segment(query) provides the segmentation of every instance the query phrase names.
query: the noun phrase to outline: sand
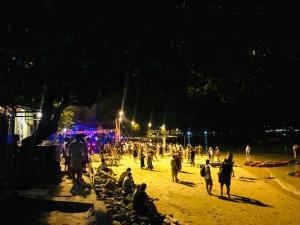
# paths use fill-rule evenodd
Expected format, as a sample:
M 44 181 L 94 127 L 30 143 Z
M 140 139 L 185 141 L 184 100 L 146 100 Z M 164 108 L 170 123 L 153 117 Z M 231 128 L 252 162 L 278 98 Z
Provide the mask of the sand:
M 189 225 L 204 224 L 220 224 L 224 225 L 229 224 L 270 224 L 274 225 L 279 224 L 300 224 L 300 197 L 290 193 L 280 188 L 275 179 L 267 179 L 268 175 L 239 164 L 234 169 L 236 177 L 232 179 L 231 192 L 231 198 L 220 198 L 220 188 L 217 177 L 218 168 L 212 168 L 213 184 L 212 195 L 208 195 L 206 191 L 204 179 L 199 175 L 199 164 L 205 162 L 206 157 L 197 156 L 196 161 L 196 167 L 192 167 L 186 163 L 183 163 L 182 171 L 178 176 L 181 182 L 177 183 L 172 182 L 170 167 L 170 157 L 165 157 L 153 162 L 154 170 L 152 171 L 140 169 L 140 164 L 128 156 L 124 156 L 119 166 L 112 166 L 115 173 L 120 174 L 128 167 L 132 167 L 132 172 L 135 183 L 147 183 L 147 192 L 150 197 L 160 199 L 154 203 L 161 214 L 173 214 L 175 218 L 179 220 L 181 224 Z M 97 166 L 97 162 L 92 165 Z M 223 191 L 226 193 L 226 187 Z

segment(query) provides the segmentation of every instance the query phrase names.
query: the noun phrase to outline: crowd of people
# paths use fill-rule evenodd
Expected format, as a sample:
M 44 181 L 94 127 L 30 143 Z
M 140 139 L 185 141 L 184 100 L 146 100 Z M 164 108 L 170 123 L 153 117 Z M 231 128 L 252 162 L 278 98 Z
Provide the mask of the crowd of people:
M 125 144 L 124 152 L 127 153 L 133 157 L 135 162 L 137 163 L 137 158 L 140 157 L 141 168 L 145 167 L 144 166 L 144 159 L 147 155 L 147 166 L 151 171 L 153 168 L 152 161 L 154 157 L 157 153 L 163 158 L 165 154 L 171 156 L 170 166 L 171 168 L 171 176 L 173 182 L 180 182 L 178 175 L 182 168 L 183 159 L 184 160 L 193 167 L 195 166 L 195 158 L 197 153 L 202 159 L 204 151 L 201 145 L 193 147 L 192 145 L 188 144 L 185 148 L 179 144 L 167 144 L 166 146 L 162 146 L 162 144 L 158 143 L 157 144 L 141 142 L 129 142 Z M 234 173 L 233 166 L 234 164 L 232 151 L 229 151 L 221 163 L 221 149 L 217 146 L 216 148 L 210 147 L 207 153 L 207 158 L 205 166 L 204 164 L 205 173 L 204 177 L 208 194 L 211 194 L 213 183 L 211 174 L 210 169 L 210 162 L 215 160 L 220 163 L 219 179 L 221 194 L 223 197 L 223 187 L 225 183 L 228 197 L 230 197 L 230 191 L 231 177 L 234 177 Z M 128 187 L 133 193 L 132 184 L 130 185 L 122 185 L 126 194 L 127 192 L 124 187 Z M 121 173 L 120 179 L 124 177 L 125 175 Z M 136 190 L 141 187 L 136 186 Z M 131 171 L 125 171 L 126 173 Z
M 209 147 L 207 153 L 200 144 L 193 147 L 190 143 L 185 147 L 179 144 L 175 144 L 169 143 L 165 145 L 158 143 L 135 141 L 128 141 L 118 146 L 111 144 L 105 144 L 100 152 L 99 150 L 99 158 L 100 164 L 99 168 L 112 176 L 117 176 L 107 162 L 107 157 L 120 160 L 124 154 L 128 155 L 133 158 L 134 163 L 139 163 L 141 169 L 153 170 L 155 162 L 166 156 L 170 156 L 171 178 L 173 182 L 180 182 L 178 175 L 182 169 L 182 163 L 186 160 L 185 162 L 192 167 L 195 167 L 195 160 L 196 156 L 202 158 L 205 156 L 206 159 L 204 167 L 205 173 L 204 177 L 207 193 L 212 194 L 213 181 L 212 179 L 210 166 L 212 162 L 217 162 L 219 166 L 218 181 L 220 184 L 220 193 L 223 197 L 223 187 L 226 186 L 227 196 L 230 197 L 230 193 L 231 177 L 234 177 L 234 166 L 233 155 L 231 151 L 228 151 L 226 156 L 222 158 L 220 147 Z M 65 170 L 73 177 L 76 184 L 80 184 L 82 181 L 82 174 L 86 169 L 87 164 L 89 160 L 89 152 L 87 143 L 82 135 L 76 135 L 74 140 L 68 140 L 65 144 L 60 146 L 60 150 L 65 160 Z M 141 192 L 145 192 L 146 184 L 140 185 L 135 185 L 130 167 L 120 175 L 118 182 L 123 189 L 124 195 L 130 194 L 134 196 L 139 196 L 136 204 L 139 204 L 144 198 L 144 194 L 137 194 Z M 247 144 L 245 150 L 246 160 L 250 160 L 250 154 L 252 150 L 249 144 Z M 293 147 L 294 158 L 296 158 L 296 153 L 299 147 L 295 144 Z

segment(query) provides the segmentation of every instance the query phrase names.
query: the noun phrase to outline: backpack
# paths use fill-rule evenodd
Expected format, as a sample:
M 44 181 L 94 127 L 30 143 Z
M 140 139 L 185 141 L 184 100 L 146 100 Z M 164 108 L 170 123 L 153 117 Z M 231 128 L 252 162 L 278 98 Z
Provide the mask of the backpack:
M 204 164 L 200 170 L 200 175 L 203 177 L 205 177 L 206 173 L 205 171 L 205 167 Z

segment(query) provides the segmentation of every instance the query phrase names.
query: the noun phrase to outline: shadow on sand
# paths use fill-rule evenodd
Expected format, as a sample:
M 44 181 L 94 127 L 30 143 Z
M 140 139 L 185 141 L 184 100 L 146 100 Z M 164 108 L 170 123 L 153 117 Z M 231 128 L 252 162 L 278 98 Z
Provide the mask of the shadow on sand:
M 246 182 L 250 182 L 255 183 L 255 181 L 249 180 L 238 179 L 238 181 Z
M 241 196 L 235 195 L 231 195 L 231 198 L 228 198 L 223 196 L 219 196 L 219 200 L 220 199 L 233 202 L 237 203 L 250 204 L 262 207 L 273 207 L 268 205 L 267 205 L 257 200 Z
M 259 180 L 257 178 L 253 178 L 243 177 L 238 177 L 238 179 L 251 180 Z
M 71 192 L 73 196 L 77 195 L 85 197 L 90 194 L 90 192 L 91 186 L 85 183 L 83 183 L 79 185 L 78 186 L 75 182 L 70 190 L 70 194 Z
M 194 187 L 196 186 L 195 183 L 187 181 L 182 181 L 180 180 L 176 183 L 185 185 L 187 186 Z
M 180 173 L 190 174 L 194 174 L 195 173 L 186 172 L 188 171 L 180 171 Z

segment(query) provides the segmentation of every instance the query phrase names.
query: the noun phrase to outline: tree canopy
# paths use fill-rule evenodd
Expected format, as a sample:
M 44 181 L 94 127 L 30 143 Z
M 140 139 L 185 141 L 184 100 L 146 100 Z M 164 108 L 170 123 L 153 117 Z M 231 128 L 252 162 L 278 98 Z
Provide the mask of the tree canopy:
M 190 97 L 207 97 L 224 102 L 236 102 L 244 96 L 258 96 L 275 88 L 284 86 L 278 78 L 284 74 L 287 80 L 291 79 L 291 73 L 299 61 L 299 53 L 298 36 L 293 27 L 297 14 L 291 5 L 283 5 L 267 1 L 255 1 L 247 0 L 242 3 L 234 1 L 207 1 L 187 0 L 165 1 L 158 3 L 149 0 L 122 2 L 113 0 L 99 3 L 95 1 L 60 1 L 48 0 L 44 1 L 30 0 L 21 1 L 14 0 L 6 2 L 5 13 L 1 13 L 0 64 L 0 84 L 1 104 L 12 103 L 41 108 L 41 102 L 63 103 L 62 108 L 69 104 L 91 105 L 94 101 L 115 91 L 120 93 L 123 88 L 125 77 L 130 77 L 128 88 L 134 97 L 138 95 L 144 105 L 155 99 L 159 99 L 156 107 L 165 108 L 169 111 L 169 117 L 173 117 L 174 108 L 180 108 Z M 280 13 L 286 17 L 280 18 Z

